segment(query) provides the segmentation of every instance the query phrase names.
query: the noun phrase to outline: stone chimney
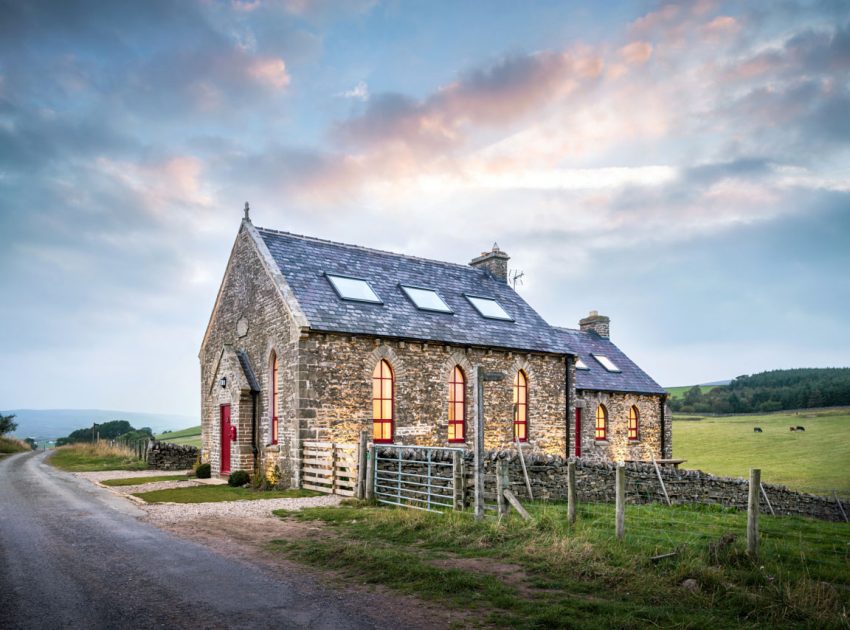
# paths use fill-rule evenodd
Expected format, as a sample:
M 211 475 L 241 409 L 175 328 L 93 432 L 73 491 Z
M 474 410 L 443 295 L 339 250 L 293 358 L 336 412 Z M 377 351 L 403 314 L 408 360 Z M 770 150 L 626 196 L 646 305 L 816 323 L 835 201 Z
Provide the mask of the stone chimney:
M 495 278 L 507 284 L 508 276 L 508 270 L 507 263 L 510 258 L 506 253 L 500 250 L 497 243 L 494 243 L 492 250 L 488 252 L 484 252 L 479 256 L 471 260 L 469 264 L 473 267 L 487 269 Z
M 597 311 L 590 311 L 588 316 L 580 320 L 579 323 L 581 331 L 592 331 L 604 338 L 609 338 L 610 334 L 610 319 L 606 316 L 599 315 Z

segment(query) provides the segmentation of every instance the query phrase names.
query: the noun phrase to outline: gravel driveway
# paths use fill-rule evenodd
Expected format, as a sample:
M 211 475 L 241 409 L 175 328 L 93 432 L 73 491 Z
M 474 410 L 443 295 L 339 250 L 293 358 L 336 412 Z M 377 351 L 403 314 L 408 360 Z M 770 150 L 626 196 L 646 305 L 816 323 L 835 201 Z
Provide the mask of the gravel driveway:
M 338 505 L 343 498 L 335 495 L 323 495 L 318 497 L 265 499 L 187 504 L 159 503 L 148 504 L 130 495 L 136 493 L 162 489 L 176 488 L 202 484 L 196 480 L 190 479 L 186 481 L 174 481 L 154 482 L 132 486 L 105 487 L 112 492 L 127 497 L 134 501 L 137 507 L 147 514 L 142 518 L 154 524 L 173 524 L 210 516 L 226 518 L 263 517 L 274 518 L 271 511 L 280 509 L 297 510 L 306 507 L 324 507 Z M 94 482 L 99 482 L 109 479 L 178 474 L 185 471 L 100 471 L 74 474 L 79 477 Z

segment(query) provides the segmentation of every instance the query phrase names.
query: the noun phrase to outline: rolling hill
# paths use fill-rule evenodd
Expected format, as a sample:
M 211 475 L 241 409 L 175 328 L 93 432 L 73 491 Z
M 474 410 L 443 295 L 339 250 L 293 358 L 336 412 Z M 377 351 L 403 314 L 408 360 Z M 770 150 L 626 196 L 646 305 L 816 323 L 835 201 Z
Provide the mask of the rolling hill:
M 172 430 L 198 424 L 198 418 L 184 415 L 121 411 L 117 410 L 65 409 L 42 410 L 38 409 L 11 409 L 1 411 L 5 415 L 12 414 L 16 415 L 15 422 L 19 425 L 14 434 L 18 438 L 30 437 L 41 439 L 48 439 L 66 436 L 75 430 L 91 426 L 92 422 L 100 423 L 120 419 L 126 420 L 136 428 L 149 427 L 155 432 L 166 430 Z

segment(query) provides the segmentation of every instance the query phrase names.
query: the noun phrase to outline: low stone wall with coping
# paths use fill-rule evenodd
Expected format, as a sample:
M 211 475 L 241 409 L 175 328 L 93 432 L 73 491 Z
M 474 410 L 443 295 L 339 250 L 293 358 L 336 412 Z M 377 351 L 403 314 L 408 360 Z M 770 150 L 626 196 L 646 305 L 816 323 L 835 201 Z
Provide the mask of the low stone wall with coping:
M 180 445 L 166 442 L 156 441 L 152 441 L 147 452 L 147 463 L 149 468 L 161 470 L 185 470 L 191 468 L 199 458 L 200 452 L 198 448 L 188 445 Z

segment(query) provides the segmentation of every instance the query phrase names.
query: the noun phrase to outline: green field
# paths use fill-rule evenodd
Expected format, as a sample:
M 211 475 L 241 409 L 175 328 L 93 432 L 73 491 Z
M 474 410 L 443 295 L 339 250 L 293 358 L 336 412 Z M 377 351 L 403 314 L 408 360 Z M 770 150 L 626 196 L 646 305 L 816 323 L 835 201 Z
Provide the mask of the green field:
M 667 387 L 665 388 L 670 395 L 671 399 L 676 399 L 683 398 L 686 392 L 693 388 L 692 384 L 691 386 L 687 386 Z M 701 393 L 704 394 L 718 386 L 716 385 L 700 385 Z
M 684 420 L 689 416 L 674 416 L 673 429 L 673 457 L 687 460 L 684 467 L 726 476 L 746 477 L 750 468 L 761 468 L 763 482 L 784 484 L 793 489 L 828 495 L 835 491 L 844 496 L 850 495 L 850 408 L 816 409 L 761 415 L 706 417 L 698 421 Z M 805 432 L 790 432 L 789 426 L 805 426 Z M 761 427 L 764 433 L 754 433 L 753 427 Z
M 164 434 L 155 435 L 155 439 L 176 444 L 183 444 L 201 448 L 201 426 L 199 425 L 176 431 L 174 431 Z

